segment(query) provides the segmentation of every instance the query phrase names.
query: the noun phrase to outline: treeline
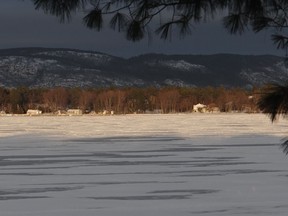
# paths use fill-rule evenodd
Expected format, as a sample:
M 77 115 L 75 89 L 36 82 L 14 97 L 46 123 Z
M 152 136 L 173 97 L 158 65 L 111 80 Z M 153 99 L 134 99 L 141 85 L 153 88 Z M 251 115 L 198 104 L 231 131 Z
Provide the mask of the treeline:
M 0 111 L 6 113 L 21 114 L 26 113 L 28 109 L 38 109 L 45 113 L 54 113 L 60 110 L 75 109 L 80 109 L 85 113 L 95 112 L 100 113 L 104 111 L 112 111 L 116 114 L 141 113 L 154 112 L 169 113 L 192 112 L 194 105 L 199 103 L 207 105 L 208 110 L 218 110 L 222 112 L 229 112 L 233 111 L 242 112 L 257 112 L 255 93 L 257 90 L 248 91 L 240 88 L 228 88 L 220 87 L 216 88 L 212 87 L 199 88 L 185 87 L 171 87 L 157 88 L 153 87 L 145 88 L 116 88 L 94 89 L 71 88 L 57 87 L 51 89 L 18 87 L 10 89 L 6 88 L 0 88 Z

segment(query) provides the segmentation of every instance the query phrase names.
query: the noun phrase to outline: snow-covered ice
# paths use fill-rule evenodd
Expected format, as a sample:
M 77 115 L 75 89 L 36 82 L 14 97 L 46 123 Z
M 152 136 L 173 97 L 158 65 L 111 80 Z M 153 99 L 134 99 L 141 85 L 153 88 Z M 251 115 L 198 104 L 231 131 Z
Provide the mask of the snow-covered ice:
M 267 116 L 260 114 L 172 114 L 170 115 L 131 115 L 111 116 L 31 117 L 17 116 L 0 118 L 0 215 L 7 216 L 116 216 L 146 216 L 150 215 L 165 216 L 229 216 L 234 215 L 249 216 L 288 215 L 288 158 L 281 151 L 279 145 L 288 133 L 288 122 L 284 119 L 272 125 Z

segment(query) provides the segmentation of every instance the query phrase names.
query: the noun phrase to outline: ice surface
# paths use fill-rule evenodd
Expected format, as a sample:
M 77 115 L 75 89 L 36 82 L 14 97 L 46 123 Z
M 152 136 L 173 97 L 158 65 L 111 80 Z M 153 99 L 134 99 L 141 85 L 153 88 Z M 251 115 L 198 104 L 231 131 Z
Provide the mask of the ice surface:
M 288 174 L 287 169 L 288 159 L 279 148 L 279 144 L 288 132 L 288 122 L 284 119 L 273 125 L 265 115 L 255 114 L 175 114 L 171 115 L 132 115 L 110 116 L 32 117 L 0 117 L 0 216 L 96 216 L 145 216 L 149 215 L 166 216 L 224 216 L 239 215 L 243 216 L 266 215 L 286 215 L 288 211 Z

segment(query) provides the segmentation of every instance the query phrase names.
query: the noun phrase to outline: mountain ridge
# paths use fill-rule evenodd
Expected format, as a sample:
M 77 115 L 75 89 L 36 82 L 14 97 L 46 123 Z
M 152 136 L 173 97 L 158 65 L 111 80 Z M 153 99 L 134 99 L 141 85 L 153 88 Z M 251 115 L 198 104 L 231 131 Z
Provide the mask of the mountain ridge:
M 9 88 L 18 86 L 37 87 L 53 87 L 57 86 L 70 87 L 126 87 L 133 86 L 137 87 L 154 86 L 158 87 L 165 86 L 212 86 L 245 87 L 257 86 L 269 83 L 285 83 L 288 79 L 288 71 L 285 65 L 282 57 L 271 55 L 249 55 L 227 54 L 191 55 L 186 55 L 149 54 L 145 54 L 129 58 L 123 58 L 99 52 L 64 48 L 50 48 L 33 47 L 25 48 L 0 49 L 0 86 Z

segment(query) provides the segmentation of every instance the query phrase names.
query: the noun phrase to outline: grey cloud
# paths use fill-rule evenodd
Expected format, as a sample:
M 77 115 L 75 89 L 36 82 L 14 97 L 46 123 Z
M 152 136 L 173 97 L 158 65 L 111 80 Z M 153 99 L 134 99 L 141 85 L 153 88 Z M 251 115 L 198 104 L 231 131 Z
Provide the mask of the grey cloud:
M 30 47 L 34 46 L 43 47 L 75 48 L 103 52 L 122 57 L 128 57 L 145 53 L 189 54 L 203 54 L 226 53 L 249 54 L 272 54 L 283 55 L 283 52 L 276 50 L 270 39 L 270 32 L 256 34 L 249 32 L 241 36 L 231 36 L 222 26 L 220 20 L 206 24 L 202 24 L 193 28 L 192 34 L 184 38 L 180 39 L 176 33 L 173 34 L 172 40 L 164 41 L 160 40 L 156 35 L 150 43 L 146 38 L 143 41 L 134 43 L 126 40 L 125 35 L 108 29 L 98 32 L 87 29 L 82 23 L 80 16 L 74 17 L 71 23 L 63 24 L 59 23 L 57 18 L 47 15 L 40 11 L 36 11 L 30 1 L 5 0 L 0 2 L 0 24 L 1 28 L 0 41 L 0 48 L 25 47 Z

